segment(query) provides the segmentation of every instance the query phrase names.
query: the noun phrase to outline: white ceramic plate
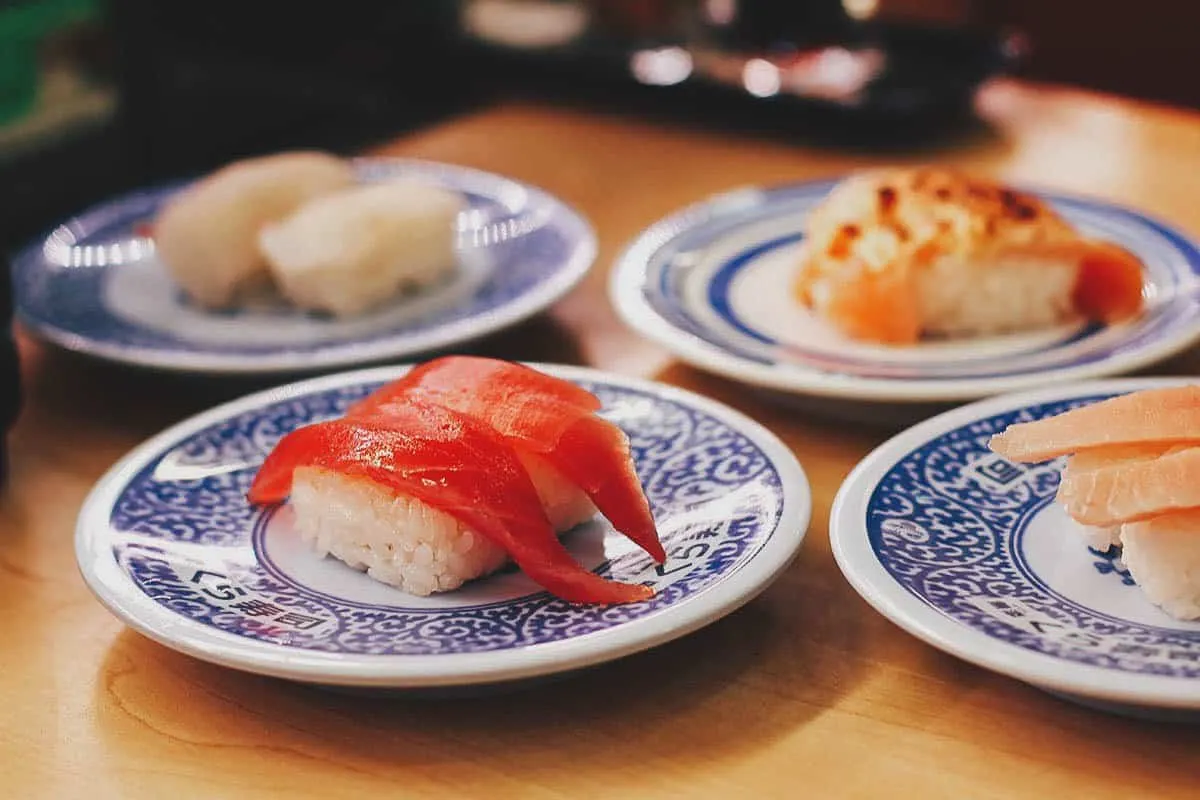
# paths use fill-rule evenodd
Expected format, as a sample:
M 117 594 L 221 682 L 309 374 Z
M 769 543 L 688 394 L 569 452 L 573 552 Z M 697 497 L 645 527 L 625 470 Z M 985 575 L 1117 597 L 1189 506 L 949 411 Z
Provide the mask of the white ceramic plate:
M 1049 192 L 1037 192 L 1080 230 L 1118 243 L 1140 256 L 1146 266 L 1147 309 L 1139 318 L 1126 324 L 1065 326 L 1042 332 L 897 347 L 867 345 L 847 339 L 795 302 L 792 284 L 808 213 L 829 194 L 833 181 L 737 190 L 696 204 L 655 224 L 634 241 L 619 260 L 610 284 L 614 303 L 627 323 L 695 366 L 765 389 L 817 399 L 869 403 L 944 404 L 1070 380 L 1110 375 L 1143 367 L 1186 348 L 1200 337 L 1200 252 L 1184 235 L 1140 213 L 1107 203 Z
M 837 494 L 831 517 L 831 544 L 838 564 L 854 588 L 881 613 L 912 634 L 953 655 L 1080 701 L 1132 713 L 1200 710 L 1200 622 L 1176 621 L 1146 600 L 1113 551 L 1100 553 L 1088 548 L 1066 513 L 1054 501 L 1062 460 L 1036 465 L 1013 464 L 989 451 L 987 440 L 1010 424 L 1054 415 L 1072 407 L 1129 391 L 1183 381 L 1144 379 L 1084 383 L 993 399 L 962 407 L 917 425 L 881 446 L 854 470 Z
M 576 211 L 537 188 L 493 174 L 447 164 L 405 159 L 360 159 L 355 162 L 364 182 L 412 176 L 460 193 L 469 205 L 458 221 L 458 264 L 450 279 L 358 317 L 342 319 L 308 313 L 274 298 L 223 313 L 195 307 L 182 293 L 155 254 L 152 241 L 139 237 L 138 231 L 182 185 L 146 189 L 108 201 L 69 220 L 16 256 L 13 269 L 16 315 L 33 332 L 68 349 L 101 358 L 148 368 L 196 373 L 251 373 L 307 372 L 412 357 L 462 344 L 515 324 L 549 307 L 579 283 L 596 257 L 594 231 Z
M 348 405 L 404 370 L 389 368 L 330 376 L 251 395 L 178 424 L 133 451 L 100 480 L 81 510 L 76 535 L 78 563 L 88 584 L 103 603 L 130 626 L 169 647 L 226 666 L 306 682 L 406 689 L 491 684 L 543 676 L 594 665 L 669 641 L 720 618 L 755 597 L 791 561 L 803 540 L 812 508 L 805 473 L 786 447 L 758 424 L 712 401 L 675 389 L 579 368 L 539 367 L 594 390 L 604 403 L 601 413 L 625 429 L 668 556 L 661 567 L 599 519 L 568 533 L 564 541 L 584 566 L 628 582 L 649 582 L 658 592 L 650 601 L 620 606 L 572 606 L 556 599 L 515 570 L 479 580 L 457 591 L 421 599 L 384 585 L 334 560 L 319 558 L 302 545 L 292 527 L 290 506 L 265 511 L 249 506 L 243 496 L 260 462 L 282 434 L 299 426 L 342 414 Z

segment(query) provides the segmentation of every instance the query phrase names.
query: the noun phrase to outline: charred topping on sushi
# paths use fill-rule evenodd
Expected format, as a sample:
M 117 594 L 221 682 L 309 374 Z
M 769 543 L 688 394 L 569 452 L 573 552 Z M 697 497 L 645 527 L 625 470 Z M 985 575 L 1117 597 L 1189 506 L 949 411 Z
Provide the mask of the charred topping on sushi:
M 857 235 L 857 226 L 849 225 L 840 230 L 831 243 L 828 250 L 830 257 L 836 259 L 844 259 L 849 256 L 852 241 Z M 850 230 L 856 231 L 851 234 Z
M 881 213 L 887 214 L 894 209 L 897 201 L 897 192 L 892 186 L 883 186 L 878 191 L 878 196 Z
M 1020 204 L 1013 208 L 1013 216 L 1019 220 L 1026 221 L 1035 219 L 1038 215 L 1037 209 L 1034 206 L 1026 204 Z

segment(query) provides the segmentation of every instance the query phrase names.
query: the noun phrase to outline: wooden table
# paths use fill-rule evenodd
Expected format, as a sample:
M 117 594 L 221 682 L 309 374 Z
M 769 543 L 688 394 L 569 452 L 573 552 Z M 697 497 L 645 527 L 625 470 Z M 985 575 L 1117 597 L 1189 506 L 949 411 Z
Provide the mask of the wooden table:
M 484 350 L 504 357 L 575 362 L 655 378 L 713 395 L 765 423 L 793 447 L 812 480 L 816 511 L 801 558 L 781 579 L 746 609 L 683 640 L 570 680 L 520 694 L 470 701 L 420 701 L 347 696 L 232 672 L 175 654 L 127 630 L 92 599 L 75 571 L 71 536 L 78 507 L 93 483 L 120 454 L 164 426 L 252 387 L 125 372 L 21 340 L 28 405 L 11 441 L 14 473 L 0 510 L 0 795 L 14 798 L 347 797 L 470 795 L 484 797 L 743 796 L 812 797 L 1196 797 L 1200 789 L 1200 730 L 1113 717 L 1067 704 L 1032 688 L 960 662 L 911 638 L 868 608 L 843 581 L 830 554 L 826 528 L 830 503 L 842 477 L 885 433 L 835 425 L 760 403 L 737 386 L 686 368 L 621 327 L 605 298 L 605 274 L 618 248 L 644 226 L 678 206 L 735 185 L 831 175 L 878 161 L 871 156 L 677 129 L 582 112 L 513 105 L 482 111 L 396 142 L 384 150 L 478 166 L 542 185 L 589 214 L 601 237 L 600 260 L 585 285 L 546 316 L 493 339 Z M 1200 235 L 1200 116 L 1066 91 L 1005 84 L 988 89 L 980 104 L 994 129 L 938 151 L 902 154 L 892 160 L 940 159 L 999 176 L 1123 200 Z M 1166 368 L 1195 374 L 1198 361 L 1184 358 Z

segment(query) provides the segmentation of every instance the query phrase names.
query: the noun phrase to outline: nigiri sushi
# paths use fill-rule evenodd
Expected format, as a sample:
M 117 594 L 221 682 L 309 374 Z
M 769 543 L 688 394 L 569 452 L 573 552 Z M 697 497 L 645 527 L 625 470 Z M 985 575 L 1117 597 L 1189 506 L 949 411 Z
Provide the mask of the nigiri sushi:
M 926 336 L 962 337 L 1041 328 L 1077 319 L 1114 323 L 1136 315 L 1142 307 L 1143 268 L 1137 257 L 1112 243 L 1084 238 L 1041 199 L 943 167 L 874 171 L 845 180 L 808 216 L 804 253 L 793 286 L 799 301 L 851 338 L 883 344 L 909 345 Z
M 576 603 L 628 603 L 652 597 L 651 588 L 612 581 L 585 570 L 572 559 L 551 526 L 528 472 L 508 442 L 489 426 L 461 412 L 411 396 L 403 403 L 390 404 L 388 414 L 332 420 L 300 428 L 281 439 L 257 472 L 247 497 L 254 504 L 276 504 L 291 496 L 299 526 L 322 548 L 379 580 L 415 594 L 448 591 L 498 568 L 510 558 L 532 579 L 562 599 Z
M 1196 412 L 1200 405 L 1200 387 L 1182 386 L 1134 392 L 1084 406 L 1044 420 L 1013 425 L 990 440 L 990 448 L 1013 461 L 1036 462 L 1067 455 L 1056 498 L 1078 524 L 1090 546 L 1120 546 L 1123 562 L 1147 597 L 1171 615 L 1181 619 L 1200 618 L 1200 429 Z
M 402 290 L 425 288 L 456 268 L 455 223 L 467 204 L 461 195 L 431 184 L 405 179 L 356 186 L 325 195 L 297 209 L 294 214 L 263 228 L 257 241 L 269 264 L 272 276 L 282 294 L 299 307 L 344 316 L 359 314 L 386 302 Z
M 220 308 L 232 304 L 249 292 L 270 283 L 267 263 L 259 249 L 258 238 L 261 227 L 284 218 L 314 197 L 355 184 L 356 174 L 347 161 L 326 153 L 299 151 L 242 160 L 219 169 L 174 196 L 158 214 L 151 229 L 157 251 L 166 270 L 191 299 L 204 307 Z
M 392 404 L 416 395 L 482 420 L 509 441 L 535 480 L 551 519 L 559 530 L 569 528 L 593 516 L 598 509 L 615 527 L 660 563 L 666 559 L 650 509 L 633 468 L 628 440 L 618 427 L 594 414 L 600 403 L 593 395 L 570 383 L 519 364 L 477 357 L 450 356 L 422 364 L 350 409 L 349 415 L 387 414 Z

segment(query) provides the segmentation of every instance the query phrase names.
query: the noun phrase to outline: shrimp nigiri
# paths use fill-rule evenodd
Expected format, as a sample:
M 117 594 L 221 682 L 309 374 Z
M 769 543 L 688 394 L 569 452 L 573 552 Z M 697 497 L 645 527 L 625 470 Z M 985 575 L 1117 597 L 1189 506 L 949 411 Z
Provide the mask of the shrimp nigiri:
M 1200 386 L 1182 386 L 1143 390 L 1083 406 L 1046 419 L 1013 425 L 990 441 L 991 449 L 1012 461 L 1037 462 L 1068 455 L 1056 497 L 1093 546 L 1121 548 L 1123 561 L 1148 598 L 1173 616 L 1182 619 L 1200 618 Z

